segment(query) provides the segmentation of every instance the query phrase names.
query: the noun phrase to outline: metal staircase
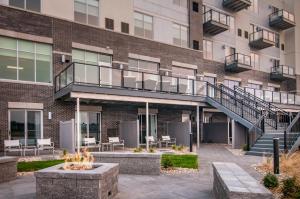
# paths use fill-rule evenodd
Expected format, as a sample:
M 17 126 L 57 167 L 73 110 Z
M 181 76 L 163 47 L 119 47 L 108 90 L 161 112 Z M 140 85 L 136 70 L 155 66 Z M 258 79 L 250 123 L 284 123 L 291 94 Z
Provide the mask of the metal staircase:
M 248 150 L 247 154 L 252 155 L 271 155 L 273 151 L 273 138 L 277 136 L 280 140 L 280 149 L 282 152 L 291 150 L 297 141 L 300 143 L 300 139 L 298 140 L 300 134 L 300 113 L 294 118 L 288 113 L 272 104 L 261 99 L 253 95 L 238 87 L 232 89 L 221 84 L 219 85 L 214 85 L 207 82 L 207 103 L 218 109 L 233 119 L 249 129 L 247 138 Z

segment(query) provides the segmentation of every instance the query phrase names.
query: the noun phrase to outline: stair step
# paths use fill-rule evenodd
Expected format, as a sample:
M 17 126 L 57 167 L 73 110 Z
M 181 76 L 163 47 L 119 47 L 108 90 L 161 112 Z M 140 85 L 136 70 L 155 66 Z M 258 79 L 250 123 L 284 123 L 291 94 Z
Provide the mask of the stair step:
M 255 147 L 256 148 L 273 148 L 273 144 L 264 144 L 257 143 L 251 148 Z M 279 144 L 279 148 L 282 149 L 284 149 L 284 144 Z
M 269 148 L 263 148 L 255 147 L 251 147 L 251 151 L 260 152 L 266 152 L 273 153 L 273 147 Z M 283 149 L 279 149 L 281 153 L 282 151 L 283 153 Z
M 261 152 L 253 151 L 249 151 L 245 153 L 247 154 L 245 155 L 259 156 L 264 156 L 269 157 L 273 155 L 272 153 L 266 152 Z

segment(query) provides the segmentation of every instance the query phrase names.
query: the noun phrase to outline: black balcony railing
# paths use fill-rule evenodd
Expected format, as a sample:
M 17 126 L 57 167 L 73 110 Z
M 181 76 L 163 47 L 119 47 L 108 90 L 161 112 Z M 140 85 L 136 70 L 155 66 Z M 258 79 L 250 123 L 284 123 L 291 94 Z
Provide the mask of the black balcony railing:
M 274 12 L 269 15 L 269 21 L 271 22 L 279 19 L 280 18 L 281 18 L 288 21 L 289 22 L 294 24 L 295 23 L 295 19 L 294 15 L 284 10 L 277 10 L 279 11 Z
M 245 9 L 250 6 L 251 6 L 251 1 L 249 0 L 223 0 L 222 4 L 223 6 L 224 7 L 235 12 L 237 12 L 241 10 Z
M 227 65 L 234 64 L 234 63 L 246 65 L 250 67 L 251 67 L 251 58 L 250 56 L 239 53 L 235 53 L 231 55 L 225 57 L 225 65 Z
M 155 73 L 132 70 L 119 69 L 106 66 L 101 66 L 89 64 L 77 63 L 72 63 L 66 68 L 57 75 L 55 79 L 56 92 L 72 84 L 80 85 L 93 86 L 112 88 L 116 88 L 129 89 L 150 91 L 157 92 L 171 93 L 176 94 L 198 96 L 202 96 L 206 95 L 206 82 L 182 77 L 176 77 L 160 75 Z
M 251 33 L 249 36 L 250 43 L 251 42 L 259 40 L 263 40 L 275 43 L 275 33 L 267 30 L 262 29 L 264 30 L 260 30 L 256 32 Z
M 276 66 L 271 68 L 271 73 L 286 75 L 290 76 L 294 76 L 295 74 L 294 68 L 293 68 L 289 66 L 283 65 L 279 65 L 281 66 Z
M 227 26 L 229 26 L 229 15 L 227 15 L 218 11 L 211 9 L 207 11 L 203 14 L 204 16 L 204 23 L 211 21 L 213 21 L 221 24 Z

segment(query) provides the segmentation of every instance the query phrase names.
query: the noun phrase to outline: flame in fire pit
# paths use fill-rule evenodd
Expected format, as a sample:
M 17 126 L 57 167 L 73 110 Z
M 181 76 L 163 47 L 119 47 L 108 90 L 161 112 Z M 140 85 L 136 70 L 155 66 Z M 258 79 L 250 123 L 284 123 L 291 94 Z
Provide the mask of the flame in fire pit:
M 65 162 L 63 168 L 65 170 L 89 170 L 93 169 L 93 166 L 94 158 L 86 148 L 84 148 L 81 153 L 71 154 L 64 155 L 66 156 L 64 158 Z

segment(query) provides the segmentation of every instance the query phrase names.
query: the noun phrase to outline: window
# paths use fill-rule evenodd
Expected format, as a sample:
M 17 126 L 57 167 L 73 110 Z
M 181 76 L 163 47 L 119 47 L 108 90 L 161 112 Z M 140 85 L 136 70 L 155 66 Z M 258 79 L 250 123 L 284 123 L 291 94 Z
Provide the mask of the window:
M 8 112 L 9 118 L 8 127 L 9 125 L 10 138 L 13 140 L 20 140 L 21 144 L 26 146 L 30 145 L 35 146 L 36 144 L 36 139 L 38 139 L 42 138 L 43 133 L 42 118 L 42 111 L 40 110 L 34 110 L 14 109 L 10 109 Z
M 248 9 L 253 12 L 256 13 L 258 13 L 258 0 L 249 0 L 251 1 L 251 5 Z
M 75 0 L 74 7 L 74 17 L 75 21 L 82 23 L 87 24 L 98 26 L 99 24 L 99 1 L 97 0 Z
M 242 31 L 239 27 L 238 32 L 238 36 L 241 37 L 242 35 Z
M 75 72 L 74 70 L 75 77 L 75 81 L 79 83 L 99 84 L 103 85 L 107 85 L 107 86 L 112 84 L 112 72 L 111 68 L 112 62 L 112 56 L 110 55 L 103 54 L 81 50 L 73 49 L 72 52 L 72 58 L 73 62 L 83 63 L 81 64 L 75 64 Z M 99 72 L 100 73 L 100 79 L 99 77 Z M 102 66 L 103 67 L 98 67 L 98 66 Z
M 213 45 L 212 41 L 204 40 L 203 41 L 203 57 L 206 59 L 212 60 L 213 58 Z
M 194 12 L 199 12 L 199 4 L 197 2 L 193 2 L 192 4 L 192 8 Z
M 285 49 L 285 48 L 284 44 L 281 44 L 281 50 L 284 51 Z
M 135 35 L 138 36 L 144 37 L 146 38 L 153 39 L 153 17 L 143 14 L 136 12 L 134 13 L 135 25 Z
M 9 5 L 12 6 L 28 10 L 38 12 L 42 11 L 41 10 L 41 0 L 9 0 Z
M 280 60 L 273 59 L 272 62 L 273 60 L 273 67 L 279 67 L 280 63 Z
M 195 40 L 193 40 L 193 49 L 198 50 L 199 50 L 199 41 Z
M 275 33 L 275 46 L 276 48 L 280 48 L 280 35 L 277 33 Z
M 121 32 L 128 34 L 129 34 L 129 24 L 124 22 L 121 22 Z
M 228 46 L 226 46 L 225 49 L 225 57 L 231 55 L 233 55 L 235 52 L 235 48 Z
M 248 88 L 257 89 L 255 90 L 260 90 L 261 89 L 261 85 L 260 84 L 248 83 L 247 86 Z
M 188 47 L 188 28 L 185 26 L 184 26 L 177 24 L 173 24 L 173 44 L 184 47 Z
M 244 31 L 244 36 L 247 40 L 249 38 L 249 34 L 248 31 Z
M 51 83 L 52 81 L 52 48 L 50 45 L 38 43 L 22 40 L 18 40 L 6 37 L 0 37 L 0 79 L 4 79 L 26 81 L 34 82 Z
M 196 73 L 195 69 L 183 68 L 182 67 L 172 66 L 172 76 L 181 77 L 195 77 L 195 73 Z
M 152 72 L 157 73 L 159 69 L 159 63 L 148 61 L 133 59 L 129 59 L 129 68 L 137 71 Z
M 113 19 L 105 18 L 105 25 L 106 29 L 114 30 L 114 20 Z
M 224 85 L 232 89 L 235 89 L 235 87 L 239 87 L 240 86 L 240 82 L 238 81 L 233 80 L 229 80 L 225 79 L 224 81 Z
M 216 78 L 215 77 L 205 76 L 204 75 L 203 81 L 208 82 L 212 84 L 215 84 L 216 82 Z
M 254 53 L 250 53 L 251 61 L 251 66 L 254 68 L 259 68 L 260 64 L 259 61 L 260 63 L 260 58 L 258 54 Z
M 187 8 L 187 0 L 173 0 L 173 4 L 177 6 L 184 7 L 182 8 Z

